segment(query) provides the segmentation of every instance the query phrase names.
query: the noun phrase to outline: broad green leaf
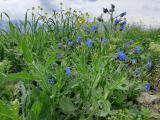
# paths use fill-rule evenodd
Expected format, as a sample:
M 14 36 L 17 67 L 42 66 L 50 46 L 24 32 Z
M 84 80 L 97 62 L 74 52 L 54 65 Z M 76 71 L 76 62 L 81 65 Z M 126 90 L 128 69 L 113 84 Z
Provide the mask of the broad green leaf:
M 100 111 L 99 109 L 98 115 L 102 117 L 106 117 L 110 112 L 111 105 L 109 101 L 107 100 L 100 100 L 99 103 Z
M 22 40 L 22 49 L 24 58 L 28 63 L 32 63 L 33 61 L 33 59 L 32 54 L 30 49 L 28 48 L 27 43 L 25 40 Z
M 59 105 L 60 103 L 60 108 L 65 112 L 70 113 L 74 111 L 75 109 L 75 108 L 70 98 L 64 97 L 61 99 Z

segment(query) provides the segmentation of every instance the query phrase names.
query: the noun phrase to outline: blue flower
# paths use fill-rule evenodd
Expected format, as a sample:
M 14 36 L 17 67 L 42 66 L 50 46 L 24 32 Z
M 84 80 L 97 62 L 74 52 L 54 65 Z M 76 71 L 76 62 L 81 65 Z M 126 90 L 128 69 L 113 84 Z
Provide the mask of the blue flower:
M 121 19 L 116 19 L 114 22 L 115 25 L 118 25 L 120 23 Z
M 78 42 L 76 43 L 81 43 L 81 37 L 79 35 L 76 41 Z
M 126 20 L 125 22 L 124 20 L 123 23 L 122 21 L 120 25 L 123 26 L 127 24 Z
M 124 21 L 120 23 L 120 30 L 122 31 L 126 29 L 126 23 L 127 25 L 126 21 Z
M 136 54 L 140 53 L 141 49 L 138 45 L 136 48 L 135 46 L 135 53 L 138 53 Z
M 66 67 L 65 71 L 68 78 L 71 74 L 71 69 L 68 67 Z
M 102 44 L 103 43 L 104 43 L 108 41 L 108 39 L 103 37 L 101 39 Z
M 67 41 L 68 45 L 69 46 L 73 46 L 74 44 L 75 43 L 71 40 L 69 40 Z
M 117 54 L 117 58 L 120 60 L 125 60 L 126 58 L 126 53 L 125 55 L 124 51 L 120 51 L 120 49 Z
M 145 83 L 145 88 L 147 92 L 150 90 L 151 85 L 152 84 L 148 83 L 146 85 Z
M 93 25 L 91 28 L 91 31 L 95 31 L 93 32 L 97 31 L 97 26 Z
M 92 47 L 93 45 L 93 41 L 91 39 L 87 39 L 85 43 L 88 47 Z
M 48 79 L 48 84 L 53 85 L 55 82 L 53 79 Z
M 123 31 L 127 28 L 125 27 L 127 26 L 123 25 L 121 26 L 120 27 L 120 31 Z
M 136 64 L 137 60 L 135 59 L 130 60 L 132 61 L 132 64 Z

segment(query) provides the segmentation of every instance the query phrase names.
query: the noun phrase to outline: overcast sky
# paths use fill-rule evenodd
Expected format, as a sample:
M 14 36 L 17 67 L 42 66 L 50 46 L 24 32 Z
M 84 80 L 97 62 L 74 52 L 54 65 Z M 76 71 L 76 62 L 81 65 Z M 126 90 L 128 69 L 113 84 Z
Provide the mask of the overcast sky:
M 112 3 L 116 5 L 117 13 L 122 13 L 120 12 L 126 11 L 127 13 L 127 19 L 130 23 L 137 22 L 142 22 L 146 25 L 156 26 L 160 26 L 160 0 L 0 0 L 0 12 L 4 11 L 8 13 L 13 19 L 20 19 L 24 17 L 24 14 L 28 8 L 32 8 L 34 5 L 35 7 L 39 5 L 45 9 L 47 11 L 53 11 L 51 10 L 56 9 L 59 7 L 59 3 L 62 2 L 64 3 L 64 8 L 68 8 L 70 7 L 76 9 L 81 10 L 85 12 L 89 12 L 92 16 L 97 16 L 102 12 L 102 8 L 108 6 Z

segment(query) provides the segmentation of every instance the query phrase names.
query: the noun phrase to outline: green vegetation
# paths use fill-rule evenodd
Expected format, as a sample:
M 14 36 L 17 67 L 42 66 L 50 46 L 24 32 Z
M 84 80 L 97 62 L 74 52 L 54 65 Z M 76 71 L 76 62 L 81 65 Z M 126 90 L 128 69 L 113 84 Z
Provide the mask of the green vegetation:
M 0 115 L 0 120 L 146 120 L 154 117 L 152 112 L 148 107 L 140 105 L 136 100 L 140 93 L 144 91 L 155 91 L 154 87 L 158 88 L 156 79 L 151 76 L 155 66 L 159 64 L 160 29 L 148 29 L 146 30 L 140 27 L 130 26 L 126 25 L 126 29 L 121 29 L 122 21 L 115 25 L 113 18 L 111 18 L 112 23 L 98 22 L 96 19 L 92 22 L 88 22 L 84 19 L 90 15 L 84 14 L 75 10 L 61 11 L 60 12 L 54 11 L 52 16 L 43 13 L 43 9 L 39 7 L 38 10 L 41 14 L 39 14 L 27 12 L 24 21 L 20 21 L 18 24 L 14 24 L 6 13 L 1 13 L 1 20 L 5 17 L 9 19 L 7 23 L 8 29 L 0 29 Z M 30 21 L 27 16 L 32 16 Z M 107 27 L 111 25 L 113 27 Z

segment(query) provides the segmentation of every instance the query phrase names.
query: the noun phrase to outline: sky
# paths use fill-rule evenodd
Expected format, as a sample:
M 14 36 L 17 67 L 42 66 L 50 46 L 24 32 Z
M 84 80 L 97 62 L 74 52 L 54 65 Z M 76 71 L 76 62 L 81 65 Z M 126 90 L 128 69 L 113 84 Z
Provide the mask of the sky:
M 116 6 L 116 13 L 118 14 L 125 11 L 126 13 L 127 11 L 127 21 L 130 23 L 142 23 L 147 26 L 160 27 L 160 0 L 0 0 L 0 12 L 4 12 L 3 11 L 7 12 L 12 19 L 22 19 L 27 9 L 38 6 L 40 6 L 42 7 L 48 12 L 52 11 L 54 9 L 58 9 L 59 7 L 59 3 L 62 2 L 64 3 L 64 9 L 71 7 L 71 8 L 80 10 L 84 12 L 90 12 L 88 13 L 92 16 L 98 16 L 101 14 L 103 6 L 104 7 L 109 7 L 111 3 L 115 4 Z

